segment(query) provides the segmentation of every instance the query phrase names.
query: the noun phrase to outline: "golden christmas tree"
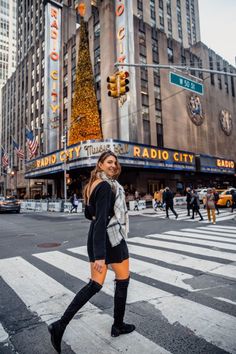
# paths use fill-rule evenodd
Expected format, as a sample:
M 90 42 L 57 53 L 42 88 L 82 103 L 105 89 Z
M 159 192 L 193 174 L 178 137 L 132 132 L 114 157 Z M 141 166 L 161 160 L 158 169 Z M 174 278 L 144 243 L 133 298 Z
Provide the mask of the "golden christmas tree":
M 84 20 L 83 18 L 84 12 L 80 11 L 81 16 L 80 29 L 80 37 L 79 52 L 76 75 L 75 91 L 72 103 L 72 107 L 71 122 L 69 132 L 69 145 L 75 144 L 82 141 L 102 138 L 102 133 L 95 91 L 93 74 L 91 60 L 89 50 L 89 46 L 88 37 Z

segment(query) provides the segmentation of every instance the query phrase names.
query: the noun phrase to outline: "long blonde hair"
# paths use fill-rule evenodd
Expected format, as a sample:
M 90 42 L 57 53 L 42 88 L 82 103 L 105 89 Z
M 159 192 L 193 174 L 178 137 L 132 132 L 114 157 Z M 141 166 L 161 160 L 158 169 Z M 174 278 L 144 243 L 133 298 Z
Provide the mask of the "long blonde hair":
M 109 156 L 111 156 L 115 157 L 116 161 L 117 169 L 115 174 L 113 178 L 116 179 L 118 178 L 121 172 L 121 167 L 117 157 L 112 151 L 108 150 L 108 151 L 103 152 L 100 156 L 97 162 L 95 167 L 91 172 L 90 178 L 88 182 L 85 186 L 83 190 L 83 197 L 86 205 L 88 203 L 90 195 L 92 185 L 98 178 L 97 173 L 100 172 L 101 172 L 101 168 L 99 167 L 99 163 L 103 163 Z

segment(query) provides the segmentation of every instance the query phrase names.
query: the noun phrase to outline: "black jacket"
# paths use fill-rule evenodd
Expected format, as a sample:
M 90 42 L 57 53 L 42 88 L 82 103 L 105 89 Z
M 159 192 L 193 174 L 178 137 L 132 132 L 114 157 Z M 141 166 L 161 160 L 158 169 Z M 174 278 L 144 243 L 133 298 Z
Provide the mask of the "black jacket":
M 166 190 L 163 194 L 163 202 L 168 206 L 173 206 L 173 200 L 174 196 L 172 192 L 169 189 L 167 192 Z
M 107 231 L 107 225 L 110 218 L 114 215 L 114 211 L 115 195 L 112 191 L 111 187 L 108 182 L 104 181 L 96 186 L 92 192 L 90 197 L 89 204 L 85 206 L 85 217 L 92 221 L 89 232 L 89 236 L 88 241 L 93 249 L 94 256 L 96 260 L 106 258 L 106 253 Z

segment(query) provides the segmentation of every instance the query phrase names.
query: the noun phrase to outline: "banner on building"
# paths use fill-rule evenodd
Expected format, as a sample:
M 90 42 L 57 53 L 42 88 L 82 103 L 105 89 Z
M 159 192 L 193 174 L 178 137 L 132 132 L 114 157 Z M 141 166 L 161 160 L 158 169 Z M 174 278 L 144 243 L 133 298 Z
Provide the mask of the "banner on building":
M 45 130 L 44 134 L 47 138 L 46 142 L 47 146 L 46 152 L 51 152 L 57 148 L 57 138 L 59 126 L 60 112 L 60 72 L 61 50 L 61 9 L 62 5 L 54 1 L 50 0 L 46 3 L 45 12 L 45 69 L 44 78 L 45 82 L 44 89 L 44 122 Z

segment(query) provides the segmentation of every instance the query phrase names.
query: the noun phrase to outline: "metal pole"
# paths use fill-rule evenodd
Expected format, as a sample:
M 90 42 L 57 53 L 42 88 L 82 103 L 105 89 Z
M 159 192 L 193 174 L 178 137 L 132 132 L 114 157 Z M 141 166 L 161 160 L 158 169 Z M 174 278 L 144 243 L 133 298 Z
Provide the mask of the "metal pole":
M 66 176 L 66 155 L 67 139 L 67 127 L 65 126 L 64 144 L 65 159 L 64 162 L 64 194 L 65 204 L 67 201 L 67 191 Z
M 229 76 L 236 77 L 236 73 L 227 72 L 223 71 L 212 70 L 208 69 L 191 67 L 187 66 L 174 65 L 154 64 L 146 64 L 128 63 L 115 63 L 114 66 L 117 67 L 121 66 L 124 67 L 139 67 L 154 68 L 163 69 L 182 70 L 187 72 L 192 71 L 197 71 L 215 74 L 217 74 Z

